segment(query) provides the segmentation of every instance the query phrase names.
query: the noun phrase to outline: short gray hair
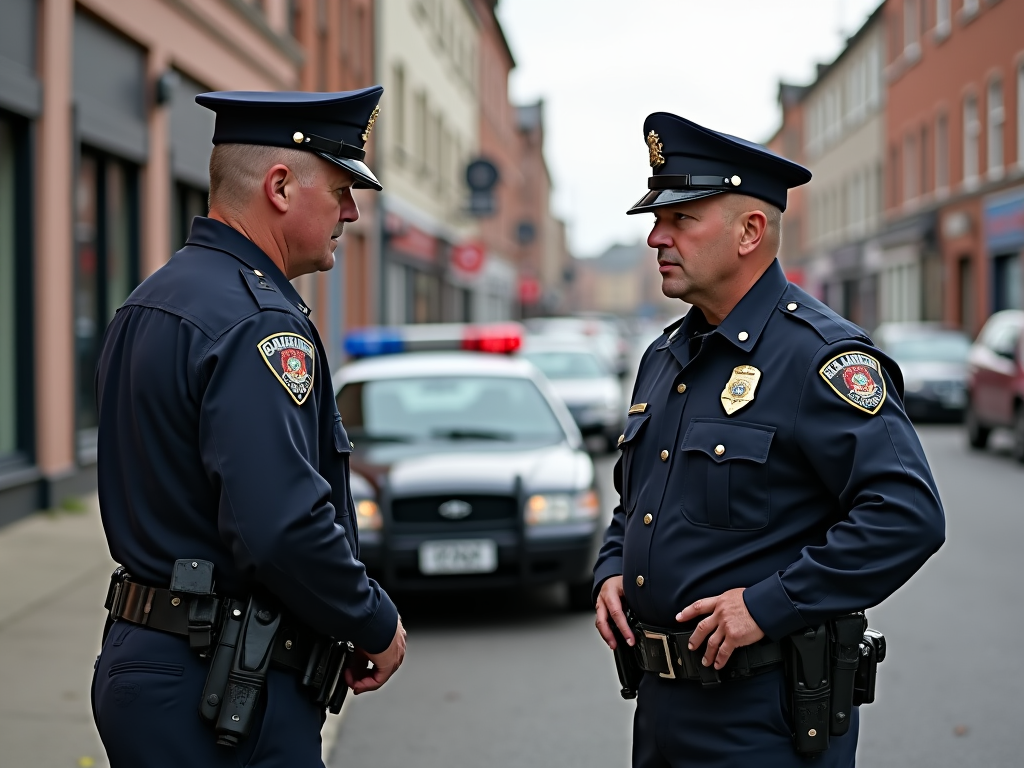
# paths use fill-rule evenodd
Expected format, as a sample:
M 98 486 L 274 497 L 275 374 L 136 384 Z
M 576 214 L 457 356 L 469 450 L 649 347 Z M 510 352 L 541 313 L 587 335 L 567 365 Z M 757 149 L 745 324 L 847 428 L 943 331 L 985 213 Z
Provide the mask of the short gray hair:
M 309 186 L 314 182 L 319 171 L 320 158 L 310 152 L 296 149 L 244 144 L 221 144 L 214 147 L 211 155 L 209 169 L 210 181 L 209 204 L 211 209 L 216 206 L 236 211 L 243 207 L 260 188 L 268 170 L 276 164 L 284 164 L 290 169 L 302 186 Z

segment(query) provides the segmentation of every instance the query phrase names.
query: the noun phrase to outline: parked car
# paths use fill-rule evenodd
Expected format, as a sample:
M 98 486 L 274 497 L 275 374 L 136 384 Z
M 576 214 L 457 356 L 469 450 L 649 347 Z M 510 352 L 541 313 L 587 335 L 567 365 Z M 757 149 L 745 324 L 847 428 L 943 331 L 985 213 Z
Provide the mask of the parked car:
M 588 316 L 554 317 L 532 318 L 524 322 L 532 335 L 569 339 L 582 339 L 603 358 L 609 369 L 619 376 L 625 376 L 629 363 L 630 344 L 621 322 L 616 318 L 594 315 Z
M 410 352 L 411 348 L 441 349 L 447 337 L 453 349 L 466 348 L 467 337 L 479 349 L 507 352 L 519 346 L 519 338 L 491 334 L 482 326 L 461 328 L 455 324 L 367 330 L 345 342 L 350 352 L 364 357 L 337 370 L 333 380 L 339 410 L 352 445 L 351 476 L 362 559 L 372 574 L 389 588 L 415 590 L 513 587 L 567 582 L 572 606 L 590 607 L 591 569 L 602 533 L 594 466 L 568 410 L 540 372 L 524 359 L 476 351 Z
M 991 431 L 996 428 L 1010 428 L 1014 433 L 1013 456 L 1024 464 L 1024 311 L 1005 310 L 993 314 L 986 323 L 969 353 L 968 384 L 968 401 L 965 419 L 970 446 L 980 449 L 986 447 Z
M 908 414 L 914 420 L 960 421 L 963 417 L 966 401 L 967 361 L 971 343 L 968 337 L 960 331 L 945 329 L 938 323 L 884 323 L 875 330 L 874 339 L 877 345 L 898 363 L 904 376 L 905 388 L 904 404 Z
M 626 406 L 620 379 L 608 368 L 606 362 L 592 350 L 575 340 L 541 337 L 526 337 L 519 354 L 538 368 L 551 383 L 554 391 L 565 403 L 584 437 L 600 435 L 608 452 L 615 450 L 617 438 L 625 423 Z

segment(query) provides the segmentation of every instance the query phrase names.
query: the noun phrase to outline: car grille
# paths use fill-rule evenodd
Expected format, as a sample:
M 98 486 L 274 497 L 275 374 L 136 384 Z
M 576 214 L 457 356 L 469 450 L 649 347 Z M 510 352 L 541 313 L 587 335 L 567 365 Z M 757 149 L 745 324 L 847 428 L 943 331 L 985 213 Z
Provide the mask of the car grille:
M 392 499 L 392 519 L 398 523 L 451 523 L 505 520 L 515 520 L 518 516 L 518 506 L 515 497 L 487 495 L 442 495 Z M 461 519 L 449 520 L 440 514 L 439 507 L 446 502 L 455 500 L 465 502 L 472 507 L 471 513 Z

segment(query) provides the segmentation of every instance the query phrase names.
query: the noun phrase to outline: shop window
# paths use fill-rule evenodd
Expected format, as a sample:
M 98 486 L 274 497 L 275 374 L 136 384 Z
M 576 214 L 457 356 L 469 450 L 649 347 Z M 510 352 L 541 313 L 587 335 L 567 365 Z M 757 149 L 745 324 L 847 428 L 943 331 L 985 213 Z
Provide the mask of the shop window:
M 1021 256 L 1015 253 L 996 256 L 993 261 L 993 278 L 994 282 L 993 311 L 998 311 L 1006 309 L 1024 309 L 1024 274 L 1021 267 Z
M 76 367 L 76 425 L 78 430 L 80 460 L 89 461 L 94 454 L 97 419 L 94 380 L 104 329 L 138 282 L 138 183 L 136 167 L 106 154 L 82 149 L 76 185 L 75 256 L 75 345 Z
M 31 246 L 28 238 L 31 232 L 31 213 L 28 200 L 31 196 L 21 193 L 27 185 L 28 161 L 26 138 L 27 127 L 21 120 L 9 119 L 0 112 L 0 361 L 4 361 L 0 368 L 0 472 L 6 466 L 25 464 L 31 459 L 33 372 L 38 356 L 32 344 L 31 303 Z

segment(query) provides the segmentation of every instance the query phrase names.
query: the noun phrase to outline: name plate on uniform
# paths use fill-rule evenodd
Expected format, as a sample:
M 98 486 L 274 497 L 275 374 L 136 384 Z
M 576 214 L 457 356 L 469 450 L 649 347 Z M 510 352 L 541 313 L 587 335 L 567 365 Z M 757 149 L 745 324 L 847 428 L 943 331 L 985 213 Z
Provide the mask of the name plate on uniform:
M 479 540 L 457 540 L 424 542 L 419 548 L 419 570 L 426 575 L 462 574 L 477 573 L 491 573 L 497 570 L 497 546 L 493 540 L 483 539 Z

